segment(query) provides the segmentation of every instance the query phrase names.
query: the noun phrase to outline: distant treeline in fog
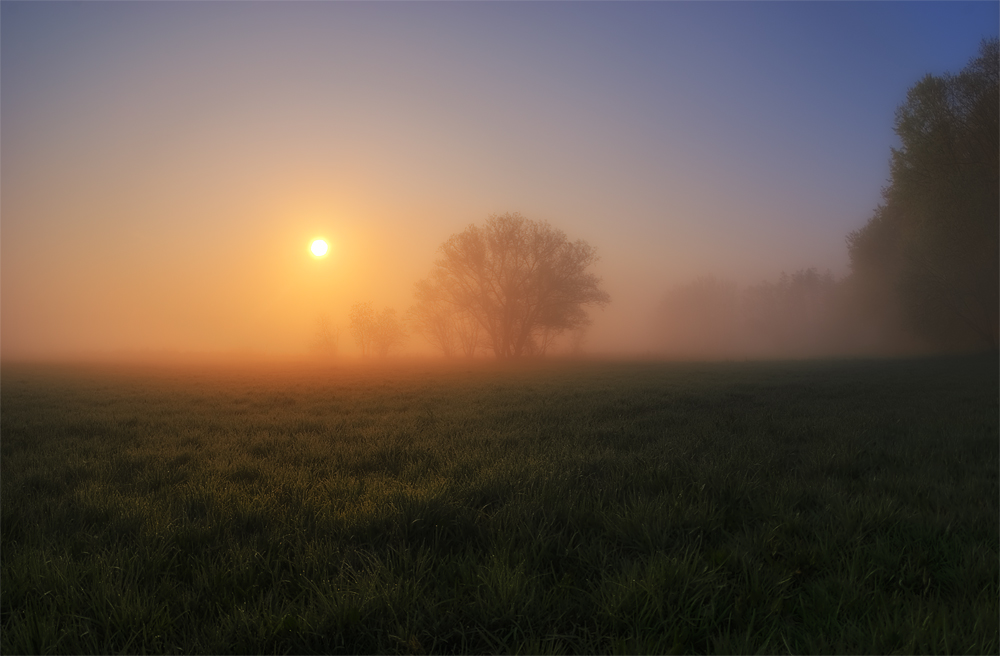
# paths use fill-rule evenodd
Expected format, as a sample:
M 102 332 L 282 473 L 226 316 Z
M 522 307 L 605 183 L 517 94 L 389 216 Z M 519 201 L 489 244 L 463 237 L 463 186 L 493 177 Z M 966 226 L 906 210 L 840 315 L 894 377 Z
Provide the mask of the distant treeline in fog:
M 998 349 L 1000 303 L 1000 85 L 1000 49 L 996 38 L 982 42 L 979 56 L 957 75 L 927 76 L 914 86 L 896 113 L 895 129 L 902 146 L 891 151 L 891 182 L 883 191 L 883 200 L 865 226 L 847 236 L 851 273 L 841 281 L 810 268 L 741 290 L 733 283 L 708 276 L 669 289 L 657 309 L 653 327 L 662 352 L 682 357 L 815 356 L 840 354 Z
M 861 337 L 848 319 L 850 312 L 850 298 L 843 283 L 836 282 L 830 273 L 821 274 L 815 269 L 805 269 L 789 275 L 782 273 L 776 282 L 765 281 L 742 289 L 734 282 L 708 275 L 670 289 L 656 310 L 653 322 L 657 350 L 668 355 L 687 358 L 726 358 L 829 355 L 857 350 Z
M 709 275 L 673 286 L 656 303 L 650 324 L 655 353 L 680 358 L 808 357 L 997 349 L 1000 336 L 1000 100 L 998 39 L 984 40 L 978 57 L 957 75 L 927 76 L 913 87 L 896 113 L 895 129 L 902 146 L 891 151 L 891 180 L 868 223 L 846 237 L 851 270 L 842 280 L 810 267 L 747 287 Z M 431 275 L 415 285 L 415 304 L 403 314 L 359 302 L 351 311 L 349 331 L 362 354 L 384 356 L 398 351 L 410 334 L 418 334 L 441 355 L 509 359 L 581 352 L 590 323 L 589 308 L 602 307 L 612 300 L 591 268 L 597 261 L 596 249 L 547 224 L 514 214 L 491 216 L 483 226 L 471 226 L 443 243 Z M 313 347 L 327 353 L 336 353 L 340 330 L 321 317 Z

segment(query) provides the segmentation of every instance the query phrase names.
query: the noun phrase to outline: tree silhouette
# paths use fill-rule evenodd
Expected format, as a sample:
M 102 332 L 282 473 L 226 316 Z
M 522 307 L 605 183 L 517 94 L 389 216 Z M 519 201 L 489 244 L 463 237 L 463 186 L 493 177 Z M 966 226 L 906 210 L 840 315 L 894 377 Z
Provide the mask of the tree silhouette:
M 1000 90 L 998 86 L 1000 55 L 997 38 L 982 42 L 979 56 L 957 75 L 927 76 L 910 89 L 905 103 L 896 112 L 895 129 L 902 147 L 891 152 L 891 183 L 883 192 L 883 202 L 866 226 L 848 236 L 852 274 L 859 286 L 875 297 L 871 304 L 894 305 L 907 328 L 931 343 L 945 347 L 989 346 L 995 349 L 998 343 L 1000 294 L 1000 137 Z
M 407 336 L 402 322 L 394 309 L 386 308 L 376 316 L 373 344 L 375 352 L 379 357 L 386 357 L 397 347 L 401 345 Z
M 416 284 L 415 295 L 417 301 L 408 314 L 412 327 L 448 358 L 460 353 L 467 357 L 473 357 L 481 345 L 481 329 L 477 322 L 466 312 L 447 301 L 441 290 L 442 281 L 422 280 Z
M 584 241 L 570 242 L 564 233 L 543 222 L 531 221 L 516 213 L 491 216 L 482 227 L 473 225 L 446 241 L 430 277 L 416 284 L 417 307 L 422 333 L 447 353 L 458 342 L 466 354 L 473 353 L 481 339 L 499 360 L 543 353 L 549 342 L 557 335 L 586 325 L 589 319 L 584 306 L 608 304 L 610 296 L 599 287 L 601 280 L 586 270 L 597 260 L 595 250 Z
M 371 303 L 358 303 L 353 305 L 349 313 L 350 329 L 356 343 L 364 358 L 372 354 L 375 327 L 375 310 Z
M 316 326 L 316 331 L 311 346 L 312 350 L 321 356 L 332 357 L 336 355 L 338 350 L 340 334 L 340 328 L 333 323 L 328 315 L 324 313 L 317 317 Z
M 406 332 L 394 309 L 386 308 L 377 313 L 371 303 L 358 303 L 351 307 L 349 315 L 351 332 L 364 357 L 375 355 L 382 357 L 386 356 L 406 338 Z

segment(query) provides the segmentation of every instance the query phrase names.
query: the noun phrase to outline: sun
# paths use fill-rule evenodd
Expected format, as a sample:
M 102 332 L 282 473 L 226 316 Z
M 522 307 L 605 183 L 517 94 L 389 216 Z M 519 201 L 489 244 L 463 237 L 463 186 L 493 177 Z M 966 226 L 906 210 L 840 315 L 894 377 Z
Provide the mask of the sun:
M 328 249 L 328 244 L 323 239 L 317 239 L 312 242 L 310 249 L 313 255 L 317 257 L 322 257 L 327 253 Z

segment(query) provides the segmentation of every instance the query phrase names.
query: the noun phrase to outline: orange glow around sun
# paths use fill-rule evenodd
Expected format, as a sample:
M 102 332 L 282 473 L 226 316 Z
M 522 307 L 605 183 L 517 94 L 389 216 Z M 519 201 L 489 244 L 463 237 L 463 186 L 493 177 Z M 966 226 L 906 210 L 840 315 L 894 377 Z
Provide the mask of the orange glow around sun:
M 322 257 L 327 253 L 328 249 L 328 245 L 323 239 L 317 239 L 312 242 L 310 249 L 313 255 L 317 257 Z

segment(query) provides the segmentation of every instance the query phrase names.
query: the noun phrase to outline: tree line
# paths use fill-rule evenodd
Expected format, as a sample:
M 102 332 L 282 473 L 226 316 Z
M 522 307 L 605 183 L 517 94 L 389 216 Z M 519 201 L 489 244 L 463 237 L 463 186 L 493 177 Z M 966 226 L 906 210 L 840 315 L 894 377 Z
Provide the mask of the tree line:
M 904 330 L 939 348 L 997 348 L 1000 295 L 1000 239 L 998 213 L 1000 206 L 1000 136 L 998 132 L 1000 51 L 997 38 L 982 42 L 979 54 L 958 75 L 926 76 L 912 88 L 896 113 L 895 130 L 902 144 L 891 152 L 891 182 L 883 191 L 883 199 L 866 226 L 848 236 L 852 286 L 873 315 L 880 315 L 887 328 Z
M 670 289 L 657 308 L 654 328 L 663 349 L 676 355 L 717 356 L 821 355 L 920 349 L 940 351 L 998 349 L 1000 296 L 1000 181 L 998 120 L 1000 51 L 997 38 L 982 42 L 978 55 L 958 75 L 926 76 L 911 88 L 895 116 L 894 128 L 901 145 L 891 151 L 889 184 L 883 190 L 882 201 L 866 224 L 846 237 L 851 271 L 842 281 L 808 268 L 740 291 L 734 283 L 706 277 Z
M 839 281 L 810 267 L 741 289 L 734 283 L 707 276 L 671 288 L 656 307 L 652 324 L 659 350 L 667 354 L 692 357 L 813 356 L 921 348 L 940 350 L 998 349 L 1000 294 L 1000 182 L 998 120 L 1000 55 L 997 38 L 982 42 L 978 55 L 958 75 L 926 76 L 913 87 L 896 113 L 894 128 L 902 146 L 891 151 L 891 180 L 867 224 L 846 236 L 851 272 Z M 414 304 L 403 317 L 390 308 L 378 311 L 369 303 L 356 304 L 350 311 L 350 331 L 363 356 L 390 354 L 407 339 L 407 325 L 445 356 L 474 356 L 485 353 L 502 360 L 545 355 L 559 339 L 578 351 L 590 321 L 587 309 L 606 305 L 611 299 L 591 269 L 598 259 L 594 248 L 582 240 L 572 241 L 561 230 L 516 214 L 493 215 L 481 226 L 473 225 L 445 241 L 428 277 L 415 283 Z M 340 333 L 325 317 L 320 319 L 314 349 L 335 353 Z
M 724 358 L 833 355 L 844 350 L 849 333 L 841 319 L 846 299 L 831 273 L 820 274 L 814 267 L 790 274 L 782 273 L 776 282 L 766 281 L 741 289 L 734 283 L 711 276 L 705 276 L 673 288 L 665 295 L 656 309 L 653 327 L 659 351 L 674 356 L 692 358 Z

